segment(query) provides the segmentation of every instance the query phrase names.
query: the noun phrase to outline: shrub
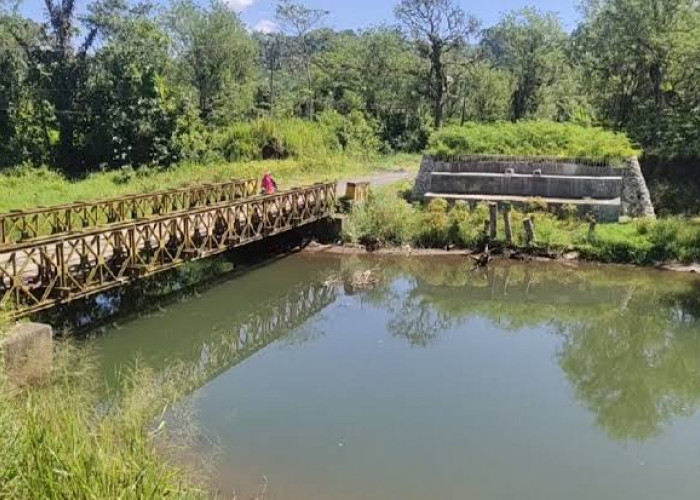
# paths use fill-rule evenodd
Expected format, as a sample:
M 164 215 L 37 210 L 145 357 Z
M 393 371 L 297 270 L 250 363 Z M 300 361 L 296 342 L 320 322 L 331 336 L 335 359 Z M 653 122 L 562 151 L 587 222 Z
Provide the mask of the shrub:
M 581 158 L 587 158 L 592 160 L 617 162 L 627 157 L 636 155 L 640 152 L 625 135 L 595 127 L 589 127 L 568 123 L 560 123 L 548 121 L 524 121 L 519 123 L 501 122 L 489 124 L 477 123 L 469 123 L 463 126 L 454 126 L 446 127 L 432 135 L 429 142 L 429 153 L 441 156 L 470 155 L 487 154 L 521 156 L 547 156 Z
M 354 207 L 347 221 L 346 236 L 352 242 L 383 246 L 399 246 L 415 242 L 416 229 L 419 218 L 419 212 L 406 201 L 395 196 L 389 196 L 382 193 L 377 194 L 371 193 L 368 201 L 364 204 Z
M 379 148 L 379 142 L 373 124 L 367 121 L 361 113 L 355 112 L 345 117 L 336 112 L 326 112 L 315 122 L 299 119 L 270 120 L 265 118 L 247 122 L 235 123 L 214 133 L 214 147 L 221 156 L 228 161 L 295 158 L 324 157 L 342 152 L 357 153 L 367 156 L 375 154 Z

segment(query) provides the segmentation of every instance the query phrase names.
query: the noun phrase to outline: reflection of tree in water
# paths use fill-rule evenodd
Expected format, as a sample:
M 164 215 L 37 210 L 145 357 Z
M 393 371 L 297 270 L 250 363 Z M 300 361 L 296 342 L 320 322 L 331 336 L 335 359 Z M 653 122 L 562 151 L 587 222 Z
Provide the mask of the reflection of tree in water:
M 659 433 L 672 417 L 694 414 L 700 402 L 700 324 L 695 312 L 677 307 L 689 300 L 688 293 L 667 296 L 664 300 L 655 293 L 640 292 L 630 302 L 627 309 L 590 318 L 585 321 L 559 325 L 565 340 L 559 355 L 560 365 L 571 381 L 577 396 L 596 414 L 598 424 L 614 438 L 644 440 Z M 698 293 L 693 289 L 690 294 Z
M 455 322 L 450 315 L 438 311 L 427 301 L 421 298 L 419 294 L 412 291 L 396 304 L 392 304 L 393 317 L 388 324 L 388 330 L 393 336 L 407 340 L 414 347 L 426 347 L 437 341 L 441 333 L 453 326 Z
M 471 317 L 486 317 L 505 330 L 518 331 L 526 327 L 546 327 L 562 337 L 563 342 L 558 353 L 560 366 L 569 379 L 577 396 L 596 416 L 598 424 L 614 438 L 644 440 L 657 434 L 673 417 L 694 414 L 700 403 L 700 283 L 683 277 L 657 275 L 637 270 L 620 270 L 615 268 L 571 269 L 555 266 L 499 265 L 483 273 L 474 273 L 455 265 L 441 265 L 437 262 L 410 261 L 395 264 L 394 276 L 408 276 L 409 292 L 398 293 L 385 285 L 380 294 L 376 289 L 373 300 L 380 302 L 394 314 L 387 327 L 394 336 L 407 339 L 413 346 L 428 346 L 437 341 L 441 332 Z

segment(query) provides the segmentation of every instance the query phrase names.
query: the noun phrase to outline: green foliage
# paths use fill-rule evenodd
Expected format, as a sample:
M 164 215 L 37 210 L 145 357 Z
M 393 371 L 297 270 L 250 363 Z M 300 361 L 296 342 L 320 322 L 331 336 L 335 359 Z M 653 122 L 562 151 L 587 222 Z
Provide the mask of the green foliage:
M 662 0 L 655 2 L 632 0 L 587 0 L 584 4 L 584 19 L 573 39 L 573 61 L 586 75 L 586 89 L 607 124 L 624 129 L 648 151 L 663 155 L 698 154 L 700 144 L 697 123 L 697 109 L 700 99 L 695 83 L 698 77 L 698 58 L 700 46 L 700 7 L 693 0 Z
M 165 451 L 173 448 L 165 442 L 168 430 L 164 413 L 196 381 L 197 375 L 185 369 L 174 368 L 167 373 L 156 374 L 140 367 L 122 375 L 119 391 L 106 401 L 89 352 L 66 345 L 59 350 L 50 379 L 40 386 L 27 388 L 18 393 L 4 379 L 0 379 L 0 454 L 3 466 L 0 470 L 0 497 L 8 499 L 44 498 L 125 498 L 204 497 L 203 492 L 190 484 L 187 472 L 168 463 Z
M 367 202 L 361 205 L 353 207 L 352 211 L 347 221 L 346 232 L 346 237 L 349 241 L 360 242 L 371 245 L 376 243 L 380 246 L 401 246 L 413 242 L 417 233 L 418 212 L 414 207 L 404 200 L 395 196 L 388 196 L 371 192 Z
M 687 263 L 700 260 L 700 219 L 678 218 L 642 219 L 626 224 L 599 224 L 591 238 L 588 221 L 569 216 L 562 219 L 549 212 L 531 213 L 511 210 L 515 246 L 526 247 L 522 223 L 526 216 L 535 221 L 535 243 L 534 250 L 557 254 L 573 250 L 580 252 L 583 258 L 603 262 L 651 265 L 657 262 L 679 261 Z M 480 202 L 472 210 L 465 203 L 458 203 L 451 207 L 442 199 L 434 200 L 424 207 L 410 205 L 396 195 L 396 190 L 386 189 L 375 193 L 365 205 L 358 207 L 349 215 L 346 237 L 349 241 L 383 246 L 404 245 L 431 248 L 457 247 L 465 249 L 480 250 L 485 240 L 484 225 L 489 217 L 488 205 Z M 502 239 L 504 234 L 503 221 L 498 223 L 498 233 Z
M 507 13 L 498 24 L 486 30 L 482 43 L 484 49 L 495 62 L 498 67 L 509 71 L 514 77 L 515 83 L 510 102 L 510 117 L 515 120 L 534 117 L 549 118 L 557 118 L 551 110 L 545 110 L 549 87 L 555 86 L 569 71 L 565 54 L 566 35 L 557 16 L 551 13 L 542 14 L 533 8 L 526 8 L 519 11 Z
M 176 55 L 175 71 L 178 82 L 195 91 L 201 118 L 207 123 L 225 124 L 232 119 L 245 117 L 253 104 L 258 46 L 248 33 L 236 12 L 220 0 L 214 0 L 208 8 L 203 8 L 192 0 L 175 0 L 166 17 L 168 25 L 173 36 Z
M 376 154 L 379 144 L 371 124 L 365 120 L 361 113 L 353 112 L 346 118 L 335 112 L 326 112 L 321 115 L 318 122 L 311 122 L 300 119 L 290 119 L 278 120 L 262 119 L 234 124 L 215 133 L 214 147 L 227 161 L 254 160 L 269 158 L 322 158 L 345 152 L 351 154 L 359 154 L 367 158 Z
M 86 164 L 110 167 L 169 164 L 178 156 L 172 144 L 178 121 L 174 102 L 168 91 L 163 76 L 168 47 L 166 36 L 151 22 L 139 19 L 122 25 L 93 61 L 93 70 L 86 84 L 86 100 L 91 103 L 92 112 L 78 123 L 77 135 L 82 138 L 83 160 Z
M 637 154 L 638 151 L 624 134 L 607 131 L 600 128 L 582 126 L 569 123 L 565 124 L 548 121 L 526 121 L 516 123 L 502 122 L 491 124 L 469 123 L 462 127 L 453 126 L 444 128 L 431 136 L 429 150 L 432 154 L 445 155 L 498 154 L 496 155 L 577 157 L 598 160 L 618 160 Z

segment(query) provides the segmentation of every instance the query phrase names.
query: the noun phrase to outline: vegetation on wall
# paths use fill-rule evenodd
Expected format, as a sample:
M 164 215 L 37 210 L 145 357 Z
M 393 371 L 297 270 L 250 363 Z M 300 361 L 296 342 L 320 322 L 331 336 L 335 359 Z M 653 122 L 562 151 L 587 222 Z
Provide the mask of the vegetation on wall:
M 485 154 L 524 156 L 540 155 L 573 158 L 587 158 L 595 160 L 618 160 L 630 157 L 639 153 L 626 135 L 605 130 L 601 128 L 583 126 L 571 123 L 558 123 L 550 121 L 522 121 L 520 122 L 500 122 L 491 124 L 469 123 L 462 126 L 452 126 L 443 128 L 432 135 L 429 144 L 429 152 L 436 155 L 452 156 L 456 155 Z

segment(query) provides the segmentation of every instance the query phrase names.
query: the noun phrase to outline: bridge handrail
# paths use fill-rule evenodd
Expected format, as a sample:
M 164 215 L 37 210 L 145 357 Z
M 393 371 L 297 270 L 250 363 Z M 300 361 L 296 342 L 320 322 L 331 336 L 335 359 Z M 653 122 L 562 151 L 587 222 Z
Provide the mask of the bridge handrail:
M 147 218 L 136 219 L 129 221 L 119 222 L 97 226 L 85 230 L 66 232 L 35 238 L 0 246 L 0 255 L 19 250 L 36 247 L 46 246 L 72 240 L 78 237 L 89 237 L 113 231 L 125 230 L 134 227 L 139 227 L 153 223 L 163 222 L 179 218 L 187 214 L 194 215 L 208 212 L 217 208 L 235 208 L 253 203 L 268 202 L 287 196 L 305 193 L 316 188 L 326 188 L 333 187 L 335 196 L 336 182 L 320 182 L 302 187 L 296 187 L 269 195 L 258 195 L 232 201 L 228 201 L 210 205 L 158 215 Z
M 118 224 L 89 231 L 54 236 L 38 241 L 26 241 L 0 249 L 0 311 L 5 310 L 10 316 L 17 317 L 46 309 L 55 305 L 91 295 L 179 266 L 188 261 L 208 257 L 316 222 L 332 215 L 336 199 L 336 182 L 316 184 L 271 195 L 254 197 L 133 222 Z
M 195 206 L 209 205 L 257 195 L 259 185 L 257 179 L 235 179 L 224 182 L 204 184 L 145 193 L 127 195 L 90 201 L 79 202 L 0 213 L 0 247 L 53 235 L 73 232 L 106 224 L 118 223 L 186 210 Z

